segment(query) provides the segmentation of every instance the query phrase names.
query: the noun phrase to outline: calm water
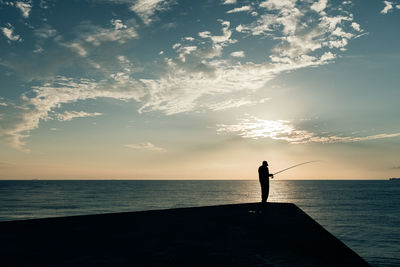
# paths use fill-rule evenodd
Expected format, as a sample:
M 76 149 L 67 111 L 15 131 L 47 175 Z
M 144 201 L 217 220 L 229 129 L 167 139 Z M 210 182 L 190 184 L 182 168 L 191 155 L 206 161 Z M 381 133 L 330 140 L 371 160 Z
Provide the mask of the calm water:
M 10 220 L 99 213 L 144 210 L 251 202 L 259 202 L 259 181 L 0 181 L 0 220 Z M 290 202 L 295 203 L 323 226 L 374 266 L 400 266 L 400 182 L 394 181 L 272 181 L 269 201 L 276 202 Z

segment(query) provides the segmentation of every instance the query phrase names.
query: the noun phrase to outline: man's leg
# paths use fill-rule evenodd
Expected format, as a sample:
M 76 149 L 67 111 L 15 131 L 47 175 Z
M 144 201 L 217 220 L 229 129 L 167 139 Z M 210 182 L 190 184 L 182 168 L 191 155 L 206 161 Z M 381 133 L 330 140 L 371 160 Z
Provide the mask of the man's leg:
M 268 196 L 269 192 L 269 183 L 261 182 L 262 203 L 266 203 L 267 201 Z

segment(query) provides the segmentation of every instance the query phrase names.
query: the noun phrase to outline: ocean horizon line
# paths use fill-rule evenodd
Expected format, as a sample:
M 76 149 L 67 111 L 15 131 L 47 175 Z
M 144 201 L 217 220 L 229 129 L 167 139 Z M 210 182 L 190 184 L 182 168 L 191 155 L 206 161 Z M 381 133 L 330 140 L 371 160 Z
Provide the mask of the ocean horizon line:
M 181 178 L 183 179 L 177 178 L 60 178 L 62 179 L 54 178 L 28 178 L 6 179 L 1 179 L 0 177 L 0 181 L 258 181 L 258 178 L 250 179 L 213 178 L 204 178 L 200 179 L 196 178 Z M 388 181 L 390 178 L 286 178 L 288 179 L 282 178 L 284 179 L 274 179 L 270 181 Z

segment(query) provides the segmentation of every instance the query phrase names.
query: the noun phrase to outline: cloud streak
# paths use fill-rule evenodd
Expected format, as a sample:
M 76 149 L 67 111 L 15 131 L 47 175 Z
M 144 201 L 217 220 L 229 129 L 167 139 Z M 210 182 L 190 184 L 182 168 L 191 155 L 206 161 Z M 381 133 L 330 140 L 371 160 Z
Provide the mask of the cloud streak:
M 10 41 L 22 42 L 22 38 L 17 34 L 14 32 L 14 28 L 9 22 L 8 24 L 7 22 L 6 27 L 0 27 L 0 29 L 5 37 Z
M 29 18 L 30 13 L 32 8 L 32 0 L 27 0 L 23 1 L 17 1 L 13 2 L 9 1 L 0 1 L 0 6 L 1 4 L 9 6 L 14 7 L 20 10 L 21 13 L 24 18 Z
M 74 52 L 83 57 L 88 56 L 90 52 L 93 48 L 101 46 L 104 43 L 111 42 L 115 42 L 119 44 L 123 44 L 130 40 L 138 37 L 137 31 L 133 25 L 133 20 L 126 23 L 119 19 L 114 19 L 110 20 L 110 28 L 105 28 L 98 26 L 94 26 L 90 24 L 85 24 L 81 25 L 81 32 L 78 38 L 72 41 L 66 42 L 60 42 L 61 45 L 66 47 L 70 49 Z
M 14 117 L 6 121 L 1 121 L 1 126 L 2 130 L 0 135 L 14 147 L 24 151 L 30 151 L 24 148 L 27 141 L 23 140 L 29 136 L 29 132 L 39 127 L 40 121 L 45 121 L 53 119 L 51 115 L 54 112 L 64 104 L 71 103 L 82 100 L 101 98 L 106 98 L 117 99 L 123 101 L 134 100 L 139 101 L 144 94 L 140 85 L 135 81 L 125 78 L 105 80 L 98 82 L 86 79 L 75 80 L 70 78 L 62 77 L 58 77 L 54 82 L 45 84 L 41 86 L 34 86 L 32 91 L 28 92 L 22 96 L 23 105 L 13 111 Z M 58 115 L 58 119 L 63 120 L 68 120 L 83 114 L 70 112 L 63 115 Z M 100 113 L 85 113 L 85 114 L 96 115 Z M 129 90 L 132 86 L 136 90 Z
M 139 15 L 140 17 L 145 24 L 149 24 L 153 21 L 155 13 L 167 10 L 169 7 L 173 2 L 174 1 L 164 0 L 139 0 L 129 8 L 129 9 Z
M 266 120 L 253 117 L 247 119 L 240 119 L 239 123 L 230 125 L 224 124 L 217 124 L 217 134 L 237 134 L 243 138 L 258 139 L 263 139 L 268 138 L 268 139 L 284 141 L 293 144 L 322 143 L 345 143 L 366 141 L 380 139 L 396 137 L 400 136 L 400 133 L 384 134 L 380 134 L 358 137 L 360 136 L 350 136 L 324 135 L 303 130 L 296 129 L 296 127 L 288 121 L 284 120 Z
M 144 142 L 142 143 L 130 144 L 126 144 L 125 147 L 137 150 L 151 151 L 158 152 L 166 152 L 166 149 L 159 147 L 149 142 Z
M 234 51 L 236 52 L 232 52 L 230 55 L 233 57 L 244 58 L 245 56 L 245 55 L 244 51 Z
M 247 5 L 248 6 L 244 6 L 237 8 L 235 8 L 226 12 L 229 14 L 243 12 L 251 11 L 252 10 L 251 6 Z
M 249 98 L 234 98 L 223 101 L 221 101 L 214 103 L 209 103 L 205 104 L 205 107 L 211 110 L 216 111 L 224 110 L 228 109 L 241 107 L 246 106 L 253 106 L 259 104 L 264 103 L 270 100 L 270 98 L 266 98 L 254 100 L 248 97 Z
M 225 5 L 232 4 L 236 4 L 237 0 L 223 0 L 223 3 L 221 3 Z
M 95 113 L 90 113 L 82 111 L 79 112 L 75 111 L 65 111 L 65 112 L 58 114 L 57 115 L 57 119 L 60 121 L 70 121 L 76 118 L 92 117 L 104 115 L 102 113 L 94 112 Z
M 17 1 L 15 5 L 21 12 L 23 17 L 25 18 L 29 18 L 29 15 L 31 11 L 32 7 L 32 1 L 24 1 L 26 2 L 21 1 Z
M 106 2 L 110 4 L 123 4 L 129 6 L 129 10 L 137 14 L 142 21 L 147 26 L 157 19 L 157 13 L 163 12 L 169 10 L 172 5 L 176 4 L 176 1 L 172 0 L 92 0 L 99 3 Z
M 380 13 L 382 14 L 386 14 L 391 10 L 393 9 L 393 3 L 389 1 L 383 1 L 383 2 L 385 5 L 383 9 L 382 9 Z
M 399 5 L 397 1 L 397 3 L 393 1 L 383 1 L 384 5 L 385 5 L 383 9 L 382 9 L 380 13 L 385 15 L 392 11 L 392 10 L 396 8 L 396 9 L 400 9 L 400 3 Z

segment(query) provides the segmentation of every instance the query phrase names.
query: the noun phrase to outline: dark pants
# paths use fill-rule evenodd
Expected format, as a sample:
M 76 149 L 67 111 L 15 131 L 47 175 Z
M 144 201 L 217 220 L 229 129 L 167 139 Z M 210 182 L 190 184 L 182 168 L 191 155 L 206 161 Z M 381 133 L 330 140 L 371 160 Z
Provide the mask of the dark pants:
M 268 180 L 266 181 L 260 181 L 261 188 L 262 200 L 263 203 L 267 202 L 268 197 L 269 193 L 269 182 Z

